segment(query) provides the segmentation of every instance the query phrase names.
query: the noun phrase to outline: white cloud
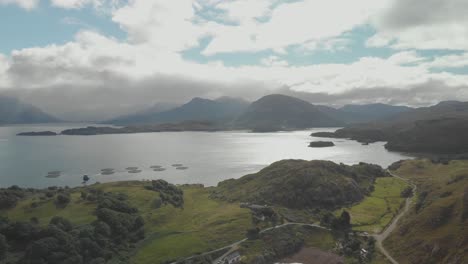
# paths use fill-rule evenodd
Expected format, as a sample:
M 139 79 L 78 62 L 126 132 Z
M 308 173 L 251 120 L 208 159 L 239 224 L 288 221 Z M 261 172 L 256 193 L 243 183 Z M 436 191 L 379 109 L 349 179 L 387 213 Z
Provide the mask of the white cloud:
M 175 1 L 159 0 L 148 1 L 144 0 L 133 0 L 128 5 L 114 11 L 112 20 L 120 25 L 129 35 L 130 42 L 135 44 L 144 43 L 151 43 L 156 50 L 175 51 L 179 51 L 198 44 L 198 40 L 203 34 L 200 28 L 191 22 L 194 16 L 193 1 L 189 0 L 179 0 Z
M 389 57 L 388 60 L 391 63 L 393 63 L 397 65 L 404 65 L 408 64 L 419 63 L 428 60 L 426 57 L 419 56 L 417 52 L 413 51 L 401 51 L 403 52 L 396 53 Z
M 374 14 L 372 21 L 377 31 L 376 35 L 369 39 L 367 43 L 370 46 L 378 47 L 390 45 L 396 49 L 412 49 L 410 48 L 425 50 L 432 49 L 455 50 L 468 50 L 468 8 L 468 1 L 464 0 L 451 0 L 447 1 L 439 0 L 390 0 L 380 11 Z
M 335 38 L 359 25 L 365 24 L 376 11 L 379 7 L 379 1 L 367 0 L 345 1 L 335 0 L 323 1 L 305 0 L 300 2 L 285 3 L 268 12 L 269 16 L 268 21 L 263 23 L 250 19 L 257 14 L 261 14 L 266 12 L 256 12 L 242 17 L 238 20 L 240 24 L 233 26 L 219 25 L 211 27 L 210 33 L 215 37 L 202 54 L 209 55 L 220 53 L 242 51 L 257 51 L 269 49 L 282 49 L 291 45 L 323 40 Z M 229 17 L 234 16 L 229 13 L 231 9 L 226 8 Z M 229 6 L 228 1 L 225 5 Z
M 273 55 L 274 56 L 270 56 L 261 60 L 261 64 L 265 66 L 288 66 L 288 62 L 284 60 L 282 60 L 278 57 Z
M 4 55 L 0 53 L 0 88 L 9 86 L 10 84 L 7 71 L 9 68 L 10 67 L 8 58 Z
M 468 66 L 468 52 L 463 53 L 455 55 L 448 55 L 436 57 L 433 61 L 427 63 L 427 67 L 440 69 L 449 68 L 458 68 Z
M 0 0 L 0 5 L 4 5 L 13 4 L 17 5 L 22 8 L 29 10 L 34 8 L 38 6 L 39 0 Z
M 38 90 L 58 89 L 63 86 L 65 92 L 79 98 L 78 93 L 93 102 L 85 107 L 102 110 L 92 95 L 99 94 L 99 98 L 105 98 L 101 91 L 124 96 L 118 103 L 122 105 L 133 90 L 141 99 L 154 100 L 143 96 L 144 92 L 154 97 L 185 100 L 190 96 L 214 96 L 226 94 L 240 95 L 239 87 L 248 96 L 255 96 L 285 86 L 295 91 L 336 94 L 346 93 L 354 89 L 371 90 L 381 86 L 401 91 L 427 83 L 439 83 L 446 87 L 459 87 L 468 83 L 468 76 L 449 72 L 433 73 L 433 69 L 468 65 L 467 54 L 440 56 L 433 60 L 427 59 L 414 50 L 406 50 L 393 54 L 387 58 L 363 57 L 350 64 L 323 64 L 298 66 L 284 60 L 291 45 L 298 46 L 301 52 L 312 52 L 321 49 L 337 52 L 349 48 L 352 40 L 347 32 L 358 26 L 371 22 L 379 31 L 367 44 L 376 46 L 391 45 L 398 47 L 415 47 L 419 49 L 432 46 L 462 45 L 466 36 L 454 37 L 453 43 L 447 43 L 445 32 L 439 32 L 441 39 L 431 39 L 432 31 L 418 30 L 428 26 L 420 21 L 416 25 L 407 21 L 402 26 L 376 20 L 375 16 L 391 9 L 385 5 L 388 1 L 365 0 L 353 1 L 330 0 L 325 2 L 308 0 L 285 3 L 275 6 L 268 0 L 251 1 L 241 0 L 230 1 L 218 0 L 133 0 L 124 5 L 111 11 L 112 20 L 128 34 L 127 40 L 119 40 L 88 30 L 78 32 L 74 39 L 62 45 L 51 45 L 13 51 L 9 57 L 0 55 L 0 88 L 27 90 L 38 97 Z M 213 38 L 203 53 L 209 55 L 242 51 L 273 50 L 278 54 L 261 59 L 260 65 L 226 66 L 221 60 L 204 64 L 184 60 L 180 52 L 199 45 L 199 40 L 207 35 Z M 224 15 L 215 18 L 232 24 L 201 19 L 199 12 L 205 4 L 224 10 Z M 54 0 L 55 5 L 65 8 L 80 8 L 86 5 L 99 6 L 103 1 L 86 0 L 74 1 Z M 79 21 L 68 19 L 64 23 L 79 23 Z M 427 42 L 420 42 L 425 35 Z M 449 28 L 446 34 L 454 31 Z M 445 21 L 439 17 L 437 21 Z M 53 94 L 61 94 L 55 90 Z

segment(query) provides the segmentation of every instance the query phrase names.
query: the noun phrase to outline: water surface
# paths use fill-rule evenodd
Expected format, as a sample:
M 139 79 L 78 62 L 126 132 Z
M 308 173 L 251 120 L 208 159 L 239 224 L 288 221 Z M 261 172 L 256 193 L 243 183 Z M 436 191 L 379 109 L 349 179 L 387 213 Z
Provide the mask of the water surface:
M 229 132 L 173 132 L 88 136 L 22 137 L 15 136 L 17 132 L 50 130 L 57 132 L 70 127 L 83 127 L 82 125 L 22 126 L 0 127 L 0 188 L 14 184 L 26 187 L 44 187 L 52 185 L 64 185 L 75 186 L 81 184 L 83 174 L 90 175 L 90 182 L 101 182 L 122 180 L 163 179 L 173 183 L 201 183 L 207 185 L 215 185 L 220 181 L 230 178 L 237 178 L 257 171 L 273 162 L 284 159 L 303 159 L 310 160 L 317 159 L 330 160 L 347 164 L 354 164 L 362 161 L 387 166 L 397 160 L 408 158 L 402 154 L 386 151 L 381 143 L 375 143 L 366 146 L 354 141 L 339 139 L 331 139 L 337 146 L 328 148 L 308 148 L 309 141 L 324 139 L 310 137 L 311 132 L 324 131 L 333 131 L 337 129 L 315 129 L 304 131 L 269 133 Z M 50 171 L 61 171 L 61 176 L 57 178 L 45 178 Z M 112 168 L 116 173 L 109 175 L 101 175 L 101 169 Z M 128 173 L 127 167 L 138 167 L 139 173 Z M 150 167 L 160 165 L 167 170 L 155 171 Z M 172 164 L 180 164 L 188 169 L 178 169 Z

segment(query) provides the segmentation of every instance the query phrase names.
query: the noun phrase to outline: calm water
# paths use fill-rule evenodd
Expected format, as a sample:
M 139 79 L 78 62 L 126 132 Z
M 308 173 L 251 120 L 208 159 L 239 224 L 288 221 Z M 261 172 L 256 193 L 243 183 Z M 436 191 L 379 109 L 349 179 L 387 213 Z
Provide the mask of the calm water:
M 323 159 L 352 164 L 362 161 L 387 166 L 395 161 L 409 157 L 386 151 L 381 142 L 365 146 L 353 141 L 338 139 L 334 140 L 336 147 L 318 149 L 308 147 L 309 141 L 321 139 L 310 137 L 311 132 L 322 131 L 332 131 L 336 129 L 316 129 L 305 131 L 270 133 L 224 132 L 187 132 L 89 136 L 23 137 L 14 136 L 17 132 L 50 130 L 58 132 L 66 128 L 84 126 L 82 125 L 55 125 L 53 126 L 28 126 L 0 127 L 0 186 L 3 187 L 15 184 L 26 187 L 43 187 L 53 185 L 66 185 L 73 186 L 81 183 L 82 175 L 89 174 L 92 181 L 104 181 L 154 179 L 162 178 L 173 183 L 201 183 L 207 185 L 215 185 L 221 180 L 240 177 L 246 174 L 255 172 L 273 162 L 283 159 Z M 99 175 L 102 168 L 114 168 L 117 172 L 112 175 Z M 62 171 L 62 176 L 58 178 L 46 178 L 48 171 Z M 142 172 L 137 174 L 130 174 L 124 169 L 133 166 L 141 168 Z M 155 172 L 148 167 L 159 164 L 168 170 L 161 172 Z M 186 170 L 177 170 L 170 165 L 175 163 L 180 163 L 190 168 Z

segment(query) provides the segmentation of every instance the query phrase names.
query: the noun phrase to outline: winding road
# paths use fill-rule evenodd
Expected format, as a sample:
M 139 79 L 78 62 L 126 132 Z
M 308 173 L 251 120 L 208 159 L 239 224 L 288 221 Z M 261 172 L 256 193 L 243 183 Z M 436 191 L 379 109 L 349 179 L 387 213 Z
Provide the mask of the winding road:
M 395 174 L 388 170 L 387 171 L 391 176 L 399 179 L 404 181 L 409 184 L 412 188 L 413 194 L 412 196 L 406 199 L 404 209 L 400 211 L 400 212 L 397 216 L 393 218 L 391 223 L 386 227 L 384 231 L 379 234 L 371 235 L 376 239 L 377 245 L 379 249 L 389 261 L 393 264 L 398 264 L 398 261 L 395 260 L 385 248 L 383 245 L 383 241 L 392 233 L 397 226 L 398 222 L 409 210 L 411 206 L 412 199 L 416 194 L 417 186 L 406 179 L 399 176 Z
M 412 197 L 406 199 L 404 209 L 400 211 L 398 215 L 392 219 L 391 223 L 386 227 L 384 231 L 378 234 L 372 235 L 368 235 L 375 238 L 377 245 L 379 249 L 386 258 L 393 264 L 399 264 L 390 254 L 383 245 L 383 241 L 394 231 L 397 226 L 398 222 L 409 210 L 411 206 L 412 199 L 416 194 L 417 186 L 408 180 L 397 175 L 388 170 L 387 170 L 389 174 L 393 177 L 397 178 L 408 183 L 412 187 L 413 193 Z M 233 251 L 231 250 L 247 240 L 247 237 L 243 239 L 226 246 L 207 252 L 201 253 L 203 254 L 194 255 L 184 259 L 185 261 L 192 259 L 196 257 L 204 256 L 220 251 L 224 250 L 229 249 L 227 252 L 213 262 L 216 263 L 226 255 Z M 324 227 L 316 224 L 304 223 L 299 223 L 289 222 L 283 224 L 261 230 L 260 233 L 264 233 L 274 229 L 281 228 L 288 226 L 294 225 L 315 227 L 326 230 L 331 230 Z M 175 264 L 178 262 L 174 262 L 170 264 Z

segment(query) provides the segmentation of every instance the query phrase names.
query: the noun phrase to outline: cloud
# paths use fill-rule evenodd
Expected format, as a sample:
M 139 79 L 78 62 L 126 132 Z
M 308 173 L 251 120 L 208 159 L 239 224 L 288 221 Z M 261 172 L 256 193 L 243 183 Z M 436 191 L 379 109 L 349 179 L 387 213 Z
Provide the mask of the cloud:
M 155 102 L 184 102 L 195 96 L 214 98 L 222 95 L 241 96 L 252 100 L 265 94 L 277 92 L 278 87 L 288 87 L 287 92 L 326 103 L 335 103 L 383 101 L 401 103 L 422 104 L 434 101 L 438 97 L 442 99 L 467 98 L 465 90 L 468 76 L 444 71 L 445 68 L 463 67 L 468 65 L 468 56 L 464 53 L 425 57 L 416 49 L 422 49 L 425 43 L 413 38 L 415 49 L 397 50 L 387 57 L 364 55 L 350 63 L 328 63 L 305 65 L 296 65 L 288 59 L 289 48 L 293 47 L 304 54 L 322 49 L 333 52 L 352 52 L 350 31 L 359 26 L 370 23 L 375 26 L 377 33 L 368 43 L 375 45 L 412 46 L 402 36 L 415 28 L 448 23 L 443 14 L 429 21 L 421 18 L 395 20 L 399 2 L 395 0 L 390 1 L 361 0 L 353 2 L 333 0 L 323 2 L 310 0 L 289 2 L 262 0 L 257 1 L 185 0 L 170 1 L 164 0 L 133 0 L 123 4 L 118 1 L 63 1 L 55 0 L 53 4 L 66 8 L 115 4 L 109 15 L 127 34 L 127 39 L 121 40 L 88 29 L 80 31 L 67 43 L 16 50 L 7 56 L 0 54 L 0 91 L 16 95 L 45 109 L 62 118 L 73 120 L 99 120 L 141 109 Z M 255 65 L 226 66 L 222 60 L 203 63 L 185 60 L 181 52 L 194 47 L 202 48 L 200 39 L 212 39 L 202 52 L 207 55 L 227 53 L 234 57 L 241 51 L 251 52 L 271 50 Z M 64 23 L 81 23 L 69 17 Z M 445 38 L 440 38 L 445 46 L 451 47 Z M 412 6 L 404 14 L 411 15 Z M 206 14 L 213 8 L 216 14 Z
M 0 0 L 0 5 L 6 5 L 13 4 L 25 9 L 29 10 L 33 9 L 38 6 L 39 2 L 39 0 Z
M 427 63 L 427 67 L 440 69 L 455 68 L 459 68 L 468 66 L 468 52 L 465 52 L 465 53 L 453 55 L 438 56 L 432 61 Z
M 206 55 L 240 51 L 280 50 L 292 45 L 320 41 L 337 37 L 367 22 L 375 11 L 379 8 L 378 1 L 367 0 L 345 1 L 336 0 L 322 1 L 305 0 L 289 3 L 284 3 L 273 9 L 269 9 L 268 5 L 264 4 L 254 12 L 239 16 L 235 8 L 225 8 L 228 17 L 237 17 L 238 25 L 213 25 L 209 32 L 214 38 L 202 53 Z M 267 14 L 267 22 L 261 22 L 255 19 L 259 14 L 263 15 Z M 225 6 L 235 5 L 239 2 L 243 3 L 245 9 L 248 1 L 235 1 L 231 3 L 225 3 Z
M 417 107 L 432 105 L 445 100 L 452 100 L 455 98 L 462 101 L 468 101 L 468 85 L 449 86 L 443 82 L 434 80 L 429 80 L 426 82 L 411 86 L 406 89 L 395 89 L 395 87 L 376 86 L 376 87 L 364 89 L 355 89 L 339 93 L 328 93 L 324 92 L 316 93 L 299 92 L 292 90 L 288 87 L 284 87 L 277 92 L 289 95 L 299 97 L 312 103 L 333 105 L 339 107 L 348 104 L 356 104 L 383 103 L 395 105 L 407 105 Z
M 367 41 L 368 46 L 378 47 L 389 45 L 396 49 L 409 49 L 411 48 L 425 50 L 433 49 L 454 50 L 468 50 L 468 15 L 468 1 L 464 0 L 452 0 L 448 1 L 436 0 L 392 0 L 386 2 L 385 8 L 374 14 L 372 21 L 377 33 Z

